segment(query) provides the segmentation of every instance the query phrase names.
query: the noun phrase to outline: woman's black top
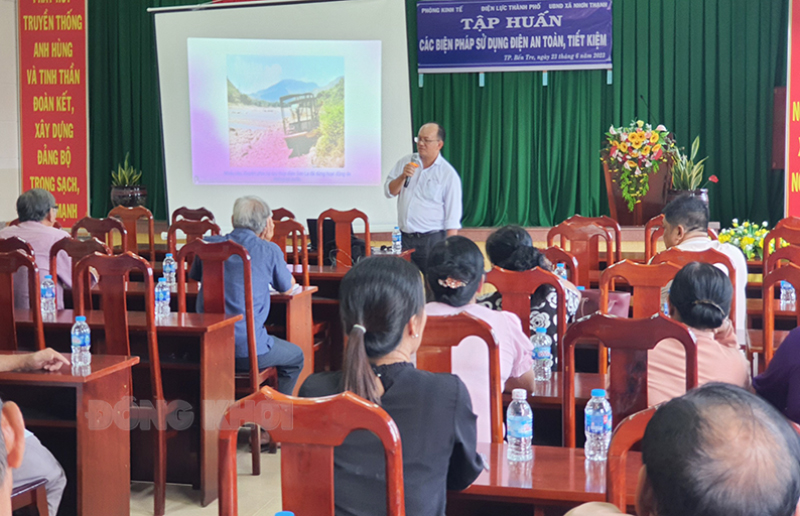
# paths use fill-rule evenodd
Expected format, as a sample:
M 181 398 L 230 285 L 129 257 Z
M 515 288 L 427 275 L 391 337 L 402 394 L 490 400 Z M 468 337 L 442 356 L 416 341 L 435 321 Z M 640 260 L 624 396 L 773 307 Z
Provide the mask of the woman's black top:
M 469 394 L 463 382 L 454 375 L 432 373 L 418 370 L 409 362 L 372 367 L 381 380 L 385 391 L 381 399 L 382 408 L 393 418 L 399 430 L 402 442 L 404 483 L 406 514 L 418 516 L 445 516 L 446 490 L 463 490 L 478 477 L 484 463 L 476 450 L 476 417 L 473 413 Z M 371 432 L 360 430 L 352 432 L 334 452 L 335 503 L 337 516 L 353 515 L 373 516 L 386 515 L 385 461 L 383 447 L 379 439 Z M 315 397 L 331 395 L 342 392 L 343 373 L 338 372 L 312 374 L 306 379 L 299 392 L 300 397 Z

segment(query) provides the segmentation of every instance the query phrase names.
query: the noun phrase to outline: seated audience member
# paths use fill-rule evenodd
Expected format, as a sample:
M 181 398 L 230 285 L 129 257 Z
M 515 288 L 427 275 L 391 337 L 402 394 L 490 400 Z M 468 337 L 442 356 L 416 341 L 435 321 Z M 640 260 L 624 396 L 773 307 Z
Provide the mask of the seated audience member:
M 794 429 L 777 411 L 762 399 L 740 388 L 728 384 L 712 383 L 693 390 L 681 397 L 673 399 L 657 410 L 646 429 L 641 444 L 643 465 L 640 471 L 636 495 L 636 515 L 643 516 L 789 516 L 795 514 L 800 496 L 800 442 Z M 590 502 L 572 510 L 566 516 L 589 516 L 620 513 L 613 505 Z
M 406 514 L 418 516 L 445 516 L 446 490 L 461 490 L 470 485 L 480 473 L 483 462 L 476 450 L 476 420 L 465 385 L 454 375 L 433 373 L 417 370 L 410 360 L 419 347 L 426 321 L 423 283 L 418 269 L 412 264 L 396 257 L 375 257 L 362 260 L 345 275 L 340 287 L 340 309 L 343 327 L 350 337 L 345 350 L 343 371 L 314 374 L 307 378 L 299 392 L 304 398 L 332 395 L 347 390 L 382 406 L 397 424 L 402 440 Z M 336 514 L 372 516 L 386 514 L 384 450 L 378 438 L 366 431 L 355 431 L 334 451 L 335 496 Z
M 45 448 L 34 434 L 24 429 L 24 456 L 19 464 L 12 465 L 15 469 L 13 477 L 13 487 L 21 486 L 42 479 L 46 480 L 47 503 L 50 515 L 56 515 L 66 484 L 66 477 L 63 469 L 49 450 Z M 71 363 L 65 357 L 49 348 L 34 353 L 11 355 L 0 355 L 0 372 L 18 370 L 44 370 L 53 371 Z M 5 403 L 3 407 L 3 423 L 6 423 L 6 409 L 19 411 L 13 403 Z M 0 478 L 3 470 L 0 464 Z M 0 515 L 5 514 L 0 509 Z M 0 448 L 0 455 L 4 452 Z M 3 428 L 5 434 L 5 424 Z
M 492 265 L 511 271 L 525 271 L 538 267 L 549 272 L 554 272 L 554 267 L 540 251 L 534 247 L 530 235 L 521 226 L 509 225 L 497 230 L 489 236 L 486 242 L 486 251 Z M 553 355 L 557 357 L 557 327 L 558 323 L 557 308 L 558 299 L 554 288 L 549 285 L 541 285 L 531 297 L 530 332 L 532 336 L 538 327 L 545 328 L 553 350 Z M 574 316 L 580 303 L 580 295 L 576 287 L 567 280 L 561 280 L 566 292 L 567 314 L 571 320 Z M 477 303 L 496 310 L 502 310 L 502 296 L 498 291 L 478 298 Z
M 427 305 L 426 311 L 429 316 L 445 316 L 466 312 L 488 323 L 494 331 L 500 350 L 501 386 L 505 391 L 517 386 L 532 390 L 533 383 L 533 347 L 528 337 L 523 333 L 520 320 L 517 315 L 510 312 L 495 311 L 476 303 L 477 292 L 482 288 L 484 276 L 484 259 L 479 247 L 465 236 L 452 236 L 434 246 L 429 255 L 426 276 L 435 300 Z M 478 442 L 491 442 L 490 398 L 489 379 L 488 346 L 481 338 L 469 337 L 452 350 L 452 372 L 460 377 L 467 387 L 471 396 L 473 408 L 478 417 Z
M 270 241 L 275 231 L 271 208 L 257 196 L 246 196 L 235 200 L 232 218 L 233 231 L 226 235 L 210 236 L 203 239 L 209 242 L 221 242 L 229 240 L 241 245 L 248 251 L 251 261 L 254 317 L 259 370 L 276 366 L 278 373 L 278 390 L 282 393 L 291 395 L 303 366 L 304 358 L 301 349 L 294 344 L 268 334 L 265 327 L 270 308 L 270 285 L 279 292 L 287 292 L 292 289 L 295 281 L 287 266 L 280 248 Z M 240 258 L 233 256 L 225 262 L 224 271 L 226 315 L 245 314 L 243 263 Z M 249 361 L 246 322 L 240 319 L 235 325 L 235 362 L 237 371 L 249 371 Z M 202 282 L 202 261 L 195 259 L 189 277 Z M 204 304 L 202 288 L 197 297 L 197 311 L 202 313 Z
M 744 344 L 746 337 L 746 303 L 747 265 L 745 257 L 741 250 L 731 244 L 712 240 L 708 235 L 708 223 L 709 217 L 708 206 L 698 198 L 688 195 L 683 195 L 670 203 L 663 209 L 664 219 L 664 234 L 663 239 L 667 248 L 675 247 L 683 251 L 702 251 L 713 249 L 722 253 L 729 257 L 736 273 L 736 311 L 734 319 L 739 342 Z M 720 269 L 727 274 L 727 268 L 721 265 Z
M 749 385 L 748 362 L 740 350 L 729 316 L 732 294 L 731 282 L 725 274 L 716 267 L 706 263 L 694 262 L 684 266 L 675 276 L 669 292 L 669 313 L 672 318 L 687 325 L 695 335 L 698 352 L 698 385 L 716 381 L 729 383 L 742 387 Z M 673 339 L 666 339 L 648 352 L 648 404 L 652 406 L 681 395 L 685 393 L 685 351 L 683 345 Z
M 53 195 L 46 190 L 37 188 L 26 191 L 17 198 L 16 208 L 20 224 L 0 229 L 0 239 L 15 237 L 25 240 L 34 250 L 35 260 L 39 273 L 40 280 L 50 273 L 50 248 L 57 242 L 70 235 L 66 232 L 54 227 L 58 210 L 58 206 Z M 63 309 L 63 287 L 71 288 L 72 260 L 66 253 L 59 253 L 57 264 L 58 278 L 53 278 L 57 285 L 57 309 Z M 29 308 L 27 269 L 21 269 L 14 275 L 15 307 L 20 308 Z
M 757 376 L 753 380 L 752 385 L 756 393 L 760 395 L 791 420 L 800 424 L 800 328 L 794 328 L 786 337 L 777 349 L 765 372 Z
M 12 516 L 11 496 L 13 489 L 13 477 L 11 469 L 20 467 L 24 457 L 26 445 L 24 436 L 25 432 L 23 417 L 17 405 L 12 402 L 0 402 L 0 451 L 0 516 Z

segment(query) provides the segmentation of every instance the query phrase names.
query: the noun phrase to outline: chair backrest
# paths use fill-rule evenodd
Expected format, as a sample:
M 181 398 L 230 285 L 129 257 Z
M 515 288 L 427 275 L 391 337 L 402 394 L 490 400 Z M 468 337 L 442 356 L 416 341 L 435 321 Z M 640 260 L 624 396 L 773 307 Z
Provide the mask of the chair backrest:
M 784 260 L 790 263 L 800 266 L 800 246 L 791 245 L 784 247 L 782 247 L 770 253 L 763 269 L 763 273 L 767 274 L 772 271 L 781 264 Z
M 271 241 L 280 247 L 284 254 L 284 258 L 288 263 L 287 240 L 291 238 L 292 245 L 292 262 L 295 267 L 301 264 L 303 272 L 303 278 L 302 282 L 304 287 L 310 286 L 310 278 L 308 256 L 308 247 L 307 238 L 304 226 L 300 223 L 292 219 L 275 222 L 274 229 L 274 233 Z
M 78 239 L 79 230 L 83 229 L 87 231 L 91 237 L 106 243 L 107 246 L 113 250 L 114 246 L 113 241 L 112 231 L 118 231 L 121 241 L 121 249 L 123 253 L 129 250 L 128 247 L 127 230 L 121 221 L 113 218 L 103 218 L 99 219 L 90 217 L 85 217 L 74 224 L 71 229 L 71 236 Z
M 272 212 L 273 219 L 275 223 L 281 222 L 285 220 L 294 220 L 295 216 L 290 210 L 283 208 L 276 208 Z
M 775 301 L 774 290 L 776 283 L 780 289 L 780 282 L 785 281 L 790 282 L 796 288 L 800 288 L 800 266 L 790 263 L 784 266 L 778 267 L 764 275 L 762 285 L 763 313 L 763 347 L 764 363 L 765 367 L 769 365 L 774 353 L 774 327 L 775 309 L 774 305 Z M 800 327 L 800 303 L 794 303 L 796 315 L 796 324 Z
M 86 240 L 80 240 L 72 237 L 68 237 L 60 240 L 51 247 L 50 254 L 50 273 L 55 280 L 58 273 L 57 268 L 58 254 L 62 252 L 66 253 L 72 260 L 73 265 L 72 276 L 72 281 L 73 289 L 77 282 L 74 264 L 84 257 L 94 253 L 106 255 L 112 255 L 111 249 L 101 241 L 93 237 Z M 84 300 L 87 307 L 91 307 L 91 278 L 87 275 L 86 279 Z
M 7 228 L 9 226 L 16 226 L 20 224 L 20 222 L 18 218 L 16 218 L 6 224 Z M 53 224 L 53 227 L 57 229 L 62 229 L 62 226 L 59 221 L 55 220 Z
M 177 270 L 184 270 L 187 257 L 191 256 L 202 261 L 203 312 L 225 314 L 225 288 L 224 265 L 227 260 L 233 257 L 239 257 L 243 262 L 244 289 L 245 307 L 245 318 L 250 367 L 250 382 L 253 393 L 259 388 L 253 301 L 251 259 L 247 250 L 235 242 L 228 240 L 221 242 L 208 242 L 201 240 L 196 240 L 183 246 L 177 254 L 176 260 Z M 186 313 L 186 274 L 178 274 L 178 313 Z
M 645 262 L 649 262 L 652 257 L 657 253 L 657 240 L 662 237 L 665 231 L 663 226 L 664 214 L 659 214 L 648 221 L 645 226 Z M 713 240 L 718 240 L 718 235 L 713 229 L 709 228 L 707 230 L 708 237 Z
M 627 513 L 627 478 L 626 474 L 628 453 L 633 446 L 642 440 L 646 427 L 657 409 L 656 405 L 628 416 L 618 424 L 612 436 L 608 451 L 607 466 L 607 476 L 606 501 L 614 505 L 624 513 Z
M 652 260 L 651 264 L 657 264 L 669 262 L 682 267 L 693 262 L 700 262 L 707 263 L 712 265 L 721 264 L 727 269 L 728 276 L 731 282 L 733 295 L 731 305 L 729 317 L 735 328 L 736 312 L 736 294 L 737 290 L 736 279 L 736 272 L 732 262 L 728 256 L 712 248 L 702 251 L 686 251 L 673 247 L 655 255 Z
M 353 265 L 351 254 L 352 253 L 351 228 L 352 222 L 357 219 L 363 219 L 365 226 L 365 256 L 371 256 L 371 241 L 369 224 L 368 219 L 366 214 L 358 210 L 354 209 L 347 211 L 339 211 L 332 208 L 321 213 L 317 220 L 317 239 L 319 250 L 324 250 L 323 229 L 325 219 L 330 219 L 334 221 L 335 225 L 336 263 L 348 267 Z M 321 257 L 319 262 L 322 263 Z
M 621 250 L 622 246 L 621 231 L 621 227 L 617 221 L 608 216 L 590 217 L 586 217 L 576 214 L 563 221 L 563 223 L 579 226 L 590 225 L 597 225 L 607 229 L 613 233 L 614 239 L 614 263 L 622 260 Z M 598 239 L 596 236 L 595 243 Z M 611 266 L 611 263 L 606 264 Z
M 18 237 L 11 237 L 0 239 L 0 252 L 4 253 L 19 250 L 28 255 L 34 258 L 34 250 L 25 240 Z
M 559 247 L 566 250 L 566 243 L 569 242 L 569 252 L 577 258 L 579 265 L 579 273 L 580 285 L 589 288 L 590 270 L 599 270 L 599 254 L 598 247 L 599 239 L 604 239 L 606 243 L 606 261 L 608 266 L 614 263 L 614 258 L 612 242 L 613 238 L 609 230 L 595 224 L 589 224 L 578 226 L 566 223 L 562 223 L 550 229 L 547 235 L 547 246 L 553 246 L 555 238 L 559 237 Z
M 184 206 L 173 211 L 171 218 L 171 225 L 182 219 L 185 220 L 197 221 L 208 220 L 214 223 L 215 219 L 213 213 L 209 210 L 203 207 L 195 209 L 191 209 Z
M 604 270 L 600 277 L 600 313 L 608 313 L 608 295 L 614 280 L 620 278 L 624 279 L 633 290 L 632 298 L 633 318 L 647 318 L 660 311 L 662 307 L 661 289 L 667 286 L 681 268 L 673 263 L 645 264 L 636 263 L 629 260 L 624 260 Z
M 502 304 L 503 310 L 515 313 L 521 320 L 524 333 L 530 338 L 530 327 L 531 297 L 537 289 L 543 285 L 550 285 L 555 289 L 557 296 L 557 315 L 558 321 L 557 330 L 558 342 L 562 341 L 566 328 L 567 317 L 566 302 L 566 291 L 556 275 L 539 267 L 526 271 L 521 272 L 508 270 L 495 266 L 486 274 L 486 282 L 495 286 L 502 297 Z
M 168 230 L 167 244 L 169 252 L 175 256 L 177 253 L 177 232 L 182 231 L 186 237 L 185 241 L 187 244 L 199 239 L 202 239 L 205 234 L 209 232 L 213 235 L 219 235 L 221 231 L 219 226 L 213 220 L 205 219 L 201 220 L 181 219 L 171 224 Z
M 148 240 L 149 260 L 152 265 L 156 261 L 155 251 L 154 220 L 152 213 L 146 208 L 142 206 L 130 207 L 118 206 L 109 211 L 109 217 L 115 217 L 121 220 L 127 231 L 128 250 L 138 254 L 137 225 L 138 220 L 142 218 L 146 218 L 148 225 Z
M 654 348 L 661 341 L 668 338 L 676 339 L 683 345 L 686 355 L 686 391 L 698 385 L 697 347 L 694 337 L 686 326 L 662 314 L 658 314 L 648 319 L 627 319 L 596 313 L 572 324 L 567 330 L 562 348 L 563 354 L 562 392 L 563 440 L 565 446 L 575 448 L 575 367 L 574 350 L 577 343 L 583 340 L 599 341 L 606 347 L 613 350 L 609 375 L 609 397 L 614 421 L 620 421 L 629 415 L 648 407 L 647 398 L 647 351 Z
M 775 263 L 770 260 L 770 254 L 782 248 L 784 243 L 794 246 L 800 246 L 800 226 L 795 226 L 792 220 L 778 225 L 764 237 L 763 246 L 763 262 L 764 266 L 763 271 L 766 274 L 772 270 L 767 267 L 771 263 Z M 774 248 L 773 252 L 770 248 Z
M 405 516 L 401 438 L 397 426 L 384 409 L 349 392 L 322 398 L 296 398 L 281 394 L 264 386 L 260 391 L 241 399 L 228 408 L 223 417 L 219 437 L 219 516 L 234 516 L 238 515 L 236 458 L 238 429 L 246 423 L 259 424 L 268 431 L 272 440 L 281 444 L 281 484 L 283 509 L 298 515 L 334 515 L 334 450 L 353 430 L 368 430 L 378 437 L 383 445 L 386 469 L 387 516 Z
M 18 249 L 0 253 L 0 330 L 6 337 L 0 347 L 3 351 L 17 351 L 18 345 L 15 322 L 14 281 L 13 276 L 20 267 L 27 269 L 27 274 L 30 308 L 32 315 L 37 349 L 44 349 L 45 345 L 41 308 L 40 288 L 38 268 L 32 255 L 27 254 L 22 250 Z
M 130 346 L 127 307 L 127 277 L 129 272 L 134 270 L 142 273 L 144 284 L 145 319 L 147 326 L 148 359 L 150 366 L 150 391 L 158 416 L 158 421 L 163 421 L 164 413 L 163 395 L 159 349 L 156 335 L 154 281 L 152 268 L 146 260 L 128 251 L 119 255 L 105 255 L 94 253 L 86 256 L 74 264 L 74 273 L 73 296 L 76 315 L 85 315 L 86 311 L 84 303 L 86 286 L 88 282 L 89 269 L 94 268 L 98 275 L 98 285 L 102 298 L 105 340 L 100 352 L 104 354 L 119 355 L 131 355 Z
M 491 327 L 485 322 L 467 313 L 462 313 L 451 316 L 429 316 L 427 322 L 420 347 L 417 352 L 417 359 L 416 368 L 437 373 L 452 373 L 452 349 L 460 344 L 466 337 L 477 337 L 486 342 L 489 350 L 489 380 L 491 428 L 492 442 L 499 443 L 503 442 L 502 388 L 501 381 L 499 347 Z
M 554 266 L 560 263 L 564 263 L 568 273 L 568 278 L 574 285 L 580 285 L 579 262 L 575 256 L 559 247 L 555 246 L 551 246 L 541 250 L 544 255 Z

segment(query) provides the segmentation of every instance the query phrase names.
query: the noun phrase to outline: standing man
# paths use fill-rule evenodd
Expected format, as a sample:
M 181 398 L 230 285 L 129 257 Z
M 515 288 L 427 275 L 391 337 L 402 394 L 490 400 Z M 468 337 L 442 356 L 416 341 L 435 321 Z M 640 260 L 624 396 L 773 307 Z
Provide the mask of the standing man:
M 440 151 L 444 145 L 445 131 L 438 123 L 427 123 L 420 128 L 416 141 L 418 152 L 418 160 L 421 164 L 414 162 L 415 155 L 408 155 L 400 159 L 389 174 L 384 185 L 387 198 L 398 196 L 398 224 L 402 234 L 402 250 L 415 249 L 411 259 L 424 273 L 429 251 L 434 245 L 449 236 L 456 235 L 461 226 L 462 208 L 462 193 L 460 177 L 451 164 L 441 156 Z

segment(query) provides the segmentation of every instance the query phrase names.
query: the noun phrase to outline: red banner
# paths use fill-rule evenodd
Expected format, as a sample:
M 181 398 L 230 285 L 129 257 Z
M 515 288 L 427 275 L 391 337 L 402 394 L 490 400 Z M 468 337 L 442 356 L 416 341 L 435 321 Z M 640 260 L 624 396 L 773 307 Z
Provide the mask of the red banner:
M 87 63 L 86 0 L 18 0 L 19 27 L 20 115 L 22 189 L 43 188 L 53 193 L 59 205 L 59 219 L 64 226 L 68 227 L 88 213 L 88 170 Z

